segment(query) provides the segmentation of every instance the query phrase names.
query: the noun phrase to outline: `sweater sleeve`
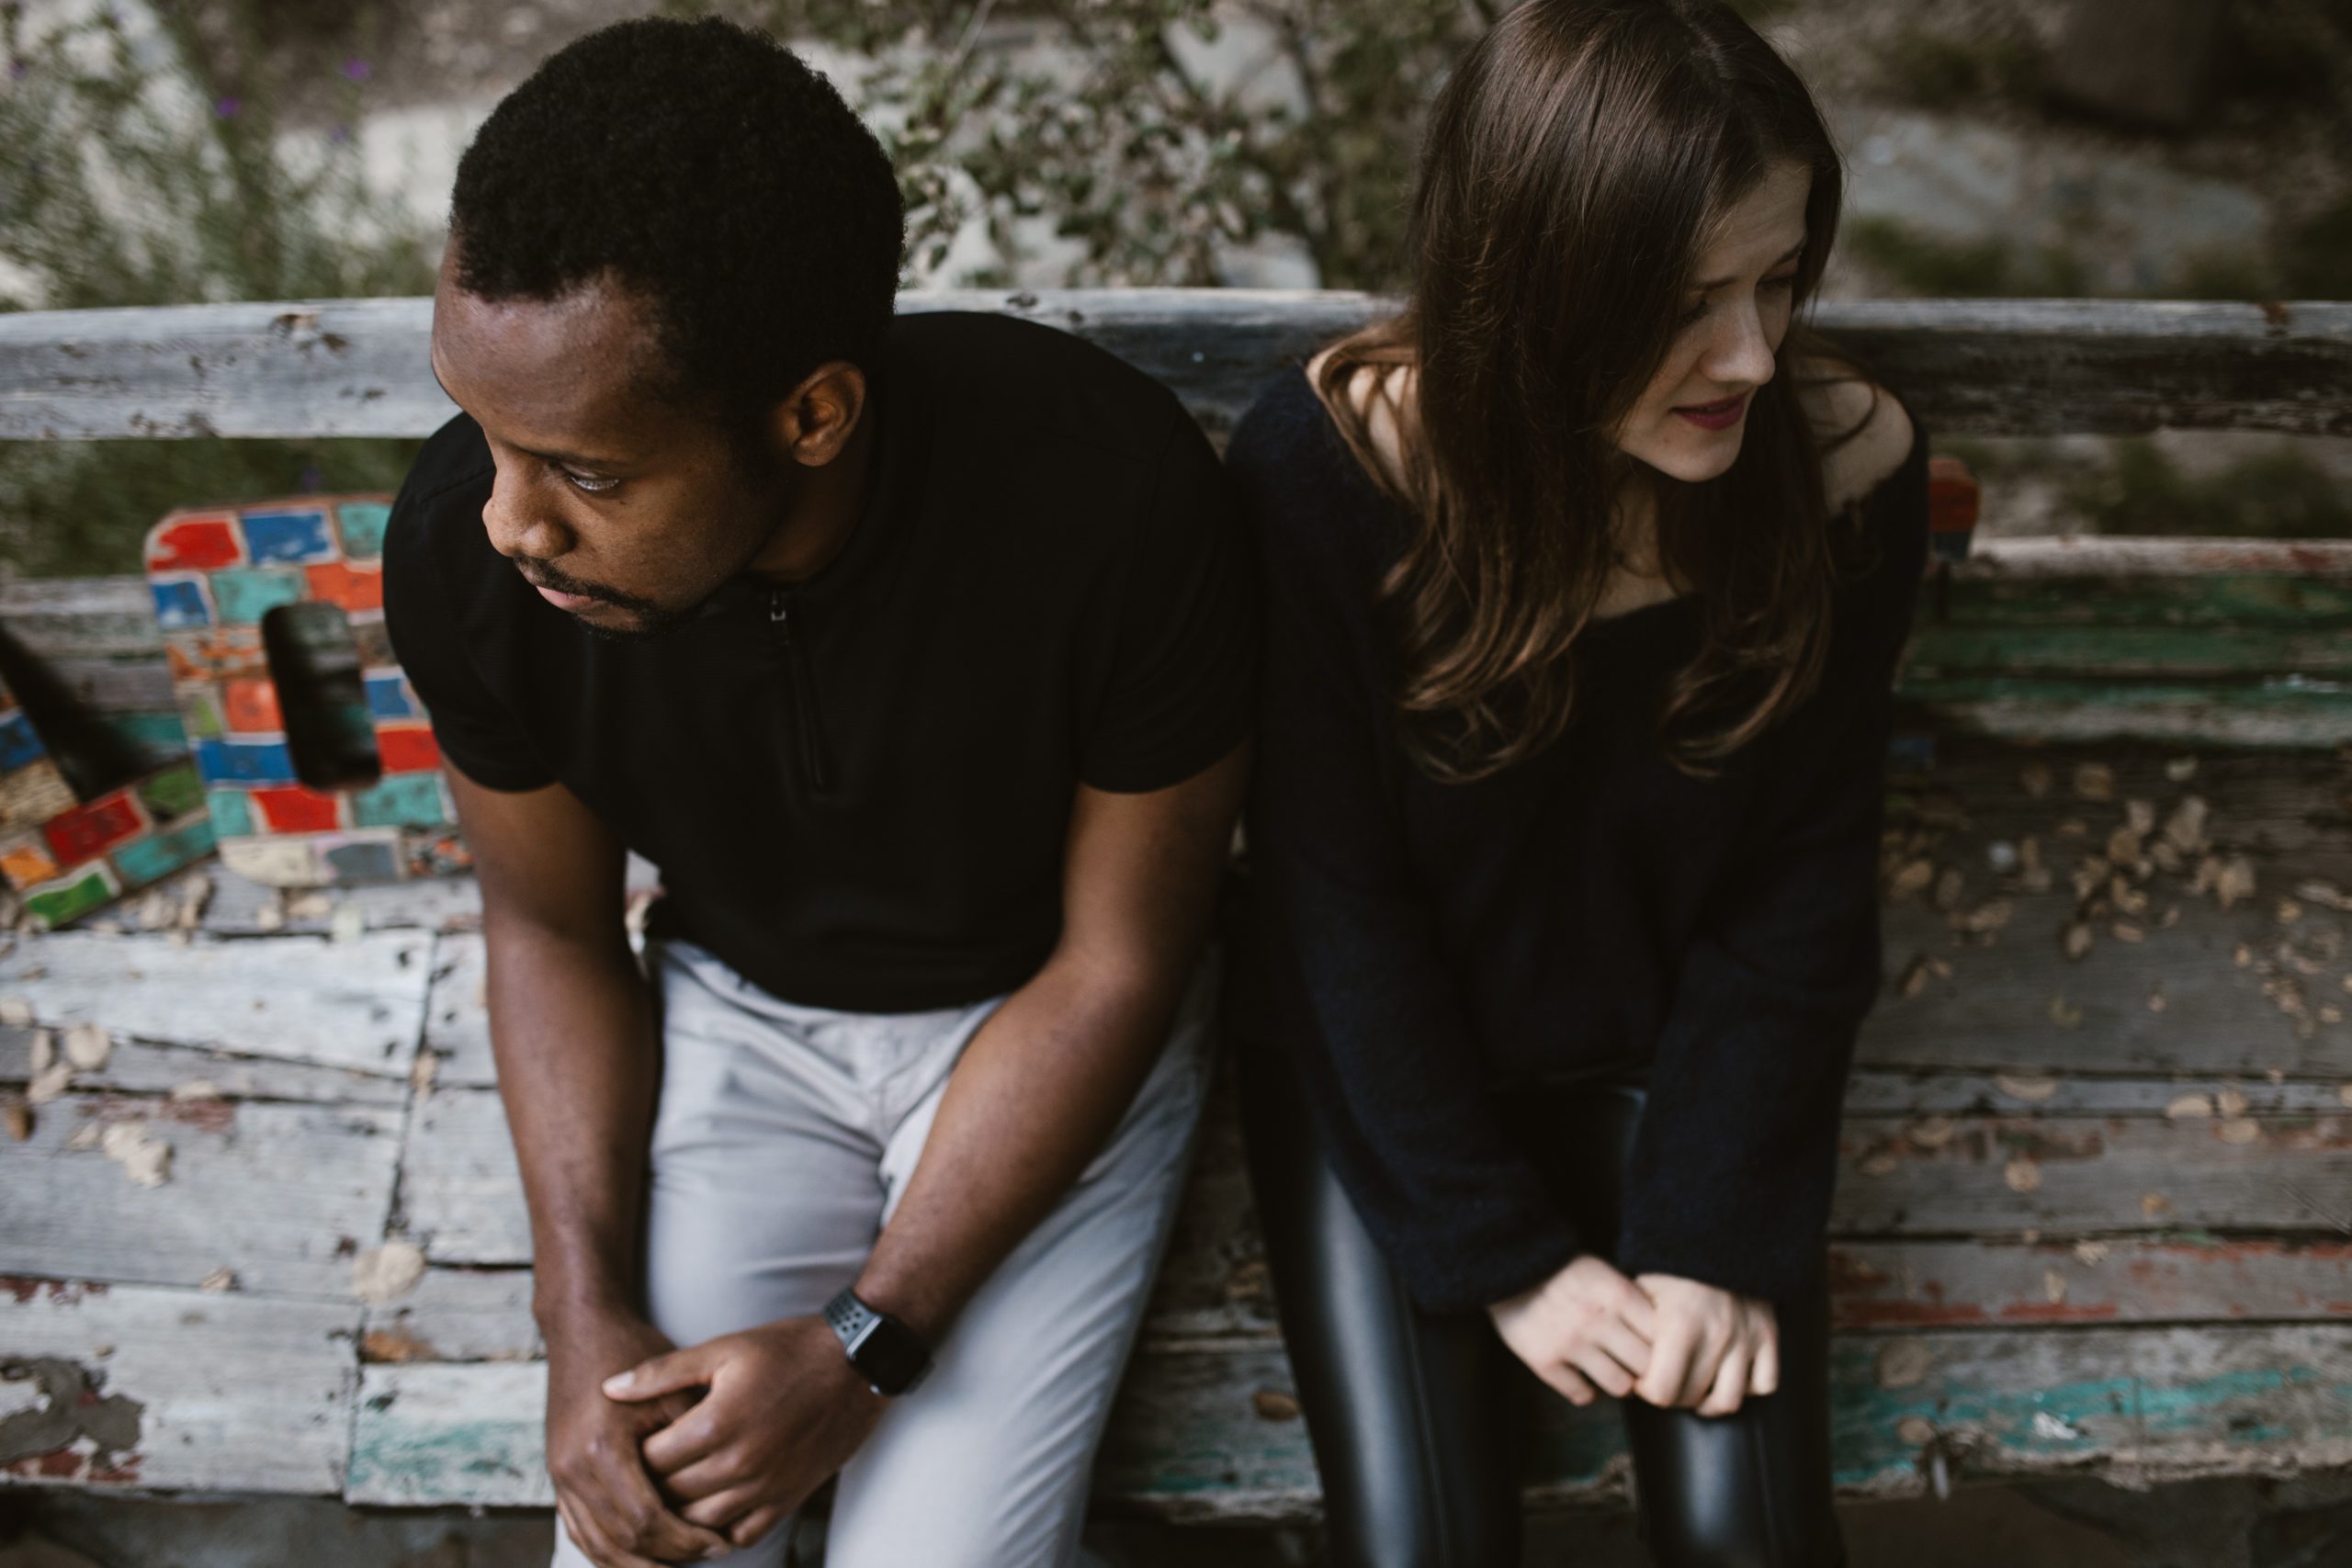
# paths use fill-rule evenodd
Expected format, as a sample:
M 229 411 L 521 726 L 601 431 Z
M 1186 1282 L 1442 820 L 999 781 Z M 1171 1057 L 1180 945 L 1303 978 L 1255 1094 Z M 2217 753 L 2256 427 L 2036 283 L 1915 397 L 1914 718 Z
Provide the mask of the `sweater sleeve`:
M 1248 428 L 1236 436 L 1234 457 L 1257 515 L 1265 585 L 1263 714 L 1249 827 L 1257 942 L 1277 1021 L 1336 1170 L 1367 1227 L 1418 1303 L 1432 1311 L 1473 1310 L 1537 1285 L 1579 1251 L 1576 1230 L 1498 1122 L 1478 1049 L 1437 939 L 1434 916 L 1407 863 L 1401 825 L 1382 784 L 1383 752 L 1393 732 L 1371 672 L 1368 589 L 1342 545 L 1342 532 L 1367 521 L 1345 513 L 1326 487 L 1294 482 L 1292 473 L 1315 467 L 1301 449 L 1259 452 Z
M 1877 878 L 1894 664 L 1907 636 L 1927 547 L 1926 436 L 1918 431 L 1906 461 L 1872 493 L 1867 512 L 1883 555 L 1857 597 L 1870 613 L 1821 696 L 1838 705 L 1828 740 L 1775 791 L 1770 813 L 1752 825 L 1755 848 L 1718 888 L 1679 966 L 1627 1177 L 1618 1263 L 1625 1273 L 1665 1272 L 1769 1300 L 1797 1293 L 1819 1267 L 1835 1179 L 1841 1105 L 1860 1024 L 1875 1001 L 1883 974 Z

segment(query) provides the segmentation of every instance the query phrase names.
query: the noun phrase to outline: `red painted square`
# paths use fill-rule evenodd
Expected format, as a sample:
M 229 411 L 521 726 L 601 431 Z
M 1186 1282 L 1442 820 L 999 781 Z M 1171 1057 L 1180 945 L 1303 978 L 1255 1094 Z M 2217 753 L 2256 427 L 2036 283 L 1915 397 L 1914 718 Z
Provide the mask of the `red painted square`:
M 423 726 L 379 727 L 376 733 L 382 772 L 386 774 L 431 771 L 440 767 L 438 749 L 431 729 Z
M 69 867 L 92 858 L 139 834 L 147 825 L 128 791 L 120 791 L 60 814 L 43 825 L 43 833 L 60 864 Z
M 334 604 L 348 611 L 382 608 L 382 575 L 380 570 L 357 570 L 339 561 L 311 565 L 305 569 L 310 595 L 314 600 Z
M 232 516 L 191 516 L 161 525 L 149 544 L 148 569 L 209 570 L 238 564 L 243 555 Z
M 275 683 L 266 680 L 247 678 L 228 680 L 221 684 L 223 720 L 232 732 L 282 733 L 284 725 Z
M 252 804 L 259 812 L 267 830 L 276 832 L 298 832 L 331 829 L 340 826 L 337 796 L 318 792 L 298 785 L 258 787 L 249 792 Z

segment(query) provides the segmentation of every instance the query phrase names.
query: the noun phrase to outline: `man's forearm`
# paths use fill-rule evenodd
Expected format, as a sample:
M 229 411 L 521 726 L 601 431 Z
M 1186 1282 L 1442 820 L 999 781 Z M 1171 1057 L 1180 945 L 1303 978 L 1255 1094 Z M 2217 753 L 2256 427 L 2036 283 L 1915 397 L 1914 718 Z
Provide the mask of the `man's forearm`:
M 488 997 L 500 1088 L 515 1148 L 531 1223 L 536 1278 L 534 1310 L 542 1325 L 576 1310 L 638 1309 L 636 1274 L 640 1199 L 658 1064 L 650 992 L 616 924 L 607 943 L 556 933 L 526 920 L 490 923 Z
M 934 1343 L 987 1278 L 1069 1188 L 1110 1135 L 1157 1058 L 1192 969 L 1111 980 L 1074 964 L 1049 964 L 986 1021 L 954 1071 L 906 1193 L 856 1283 L 861 1299 L 900 1318 Z

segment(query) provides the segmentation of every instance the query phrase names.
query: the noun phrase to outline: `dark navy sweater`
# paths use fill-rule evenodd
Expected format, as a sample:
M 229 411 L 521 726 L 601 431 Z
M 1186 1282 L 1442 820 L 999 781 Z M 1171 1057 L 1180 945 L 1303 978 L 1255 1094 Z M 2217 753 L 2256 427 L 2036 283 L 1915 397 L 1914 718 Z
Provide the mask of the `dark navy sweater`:
M 1279 1039 L 1295 1065 L 1337 1174 L 1415 1299 L 1431 1311 L 1474 1308 L 1532 1288 L 1585 1248 L 1506 1112 L 1513 1092 L 1544 1077 L 1627 1066 L 1646 1072 L 1648 1097 L 1629 1169 L 1615 1262 L 1625 1273 L 1671 1273 L 1766 1299 L 1794 1293 L 1821 1264 L 1843 1094 L 1857 1029 L 1877 995 L 1883 970 L 1876 879 L 1894 667 L 1906 635 L 1928 546 L 1925 430 L 1898 468 L 1859 503 L 1865 536 L 1835 595 L 1830 658 L 1820 687 L 1709 781 L 1685 775 L 1659 750 L 1653 723 L 1670 676 L 1702 644 L 1705 607 L 1694 593 L 1592 624 L 1580 637 L 1576 709 L 1562 739 L 1526 761 L 1474 784 L 1436 783 L 1404 750 L 1394 717 L 1399 663 L 1374 607 L 1377 583 L 1407 538 L 1408 521 L 1349 455 L 1299 367 L 1269 382 L 1234 434 L 1227 457 L 1259 526 L 1267 629 L 1261 745 L 1248 824 L 1251 882 L 1250 1037 Z

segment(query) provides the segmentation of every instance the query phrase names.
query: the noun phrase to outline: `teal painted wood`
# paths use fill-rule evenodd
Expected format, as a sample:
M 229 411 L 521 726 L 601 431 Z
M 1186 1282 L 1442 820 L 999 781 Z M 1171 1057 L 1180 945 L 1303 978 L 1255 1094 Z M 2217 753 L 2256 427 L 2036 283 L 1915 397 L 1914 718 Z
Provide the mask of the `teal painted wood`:
M 1932 1447 L 1945 1453 L 1956 1477 L 2046 1474 L 2086 1469 L 2133 1478 L 2288 1472 L 2352 1462 L 2352 1348 L 2341 1328 L 2324 1325 L 1841 1335 L 1833 1339 L 1833 1451 L 1837 1486 L 1847 1495 L 1912 1494 L 1923 1489 L 1922 1457 Z M 1148 1349 L 1133 1365 L 1098 1461 L 1096 1498 L 1125 1509 L 1191 1519 L 1295 1519 L 1312 1516 L 1317 1483 L 1304 1424 L 1295 1414 L 1288 1365 L 1278 1348 L 1261 1341 Z M 354 1503 L 545 1505 L 539 1419 L 544 1374 L 536 1364 L 371 1366 L 362 1382 L 345 1497 Z M 1580 1410 L 1532 1388 L 1537 1409 L 1525 1480 L 1539 1499 L 1577 1504 L 1622 1500 L 1626 1471 L 1621 1413 L 1606 1400 Z
M 1949 622 L 1953 626 L 2239 626 L 2270 625 L 2311 627 L 2352 626 L 2352 584 L 2335 578 L 2288 573 L 2221 573 L 2210 575 L 2036 577 L 2032 578 L 1955 577 L 1948 592 Z
M 2287 671 L 2321 678 L 2352 678 L 2352 626 L 2229 626 L 2163 627 L 2103 624 L 2064 626 L 1996 624 L 1921 625 L 1910 646 L 1908 668 L 1913 679 L 2001 674 L 2032 683 L 2097 675 L 2103 682 L 2163 678 L 2211 681 L 2219 694 Z

